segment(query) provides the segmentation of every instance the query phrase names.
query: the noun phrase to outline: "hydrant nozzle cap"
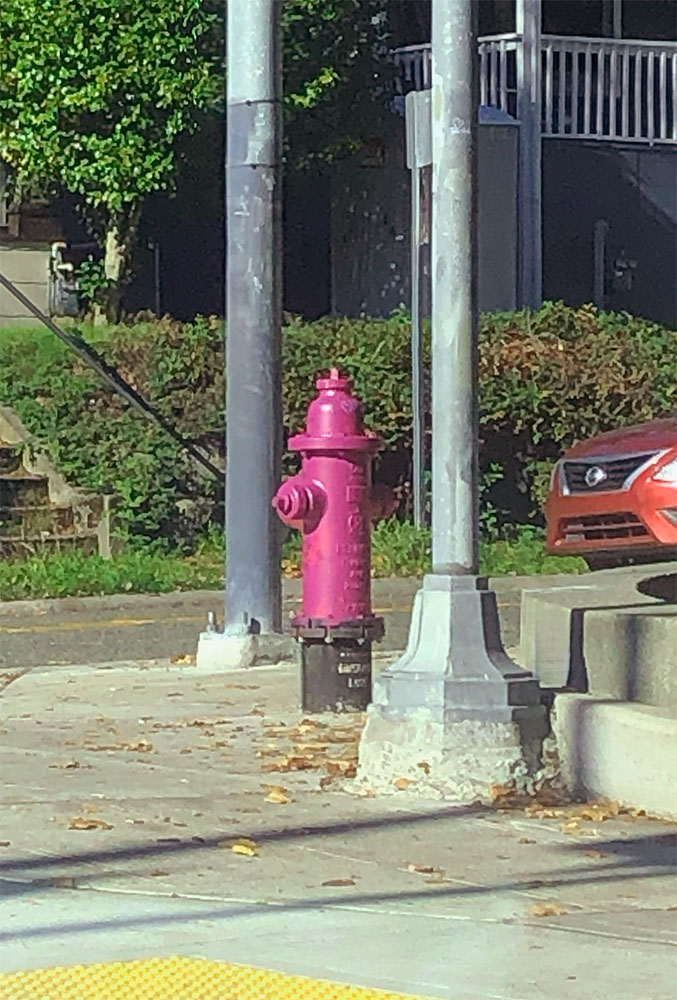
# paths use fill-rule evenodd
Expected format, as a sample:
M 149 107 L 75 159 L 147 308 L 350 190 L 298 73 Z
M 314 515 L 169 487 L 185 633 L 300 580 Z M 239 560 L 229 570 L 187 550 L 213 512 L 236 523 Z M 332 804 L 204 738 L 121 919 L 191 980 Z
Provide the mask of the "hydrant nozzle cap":
M 347 375 L 343 375 L 337 367 L 331 367 L 328 377 L 322 377 L 317 379 L 316 386 L 318 390 L 350 391 L 352 387 L 352 379 Z

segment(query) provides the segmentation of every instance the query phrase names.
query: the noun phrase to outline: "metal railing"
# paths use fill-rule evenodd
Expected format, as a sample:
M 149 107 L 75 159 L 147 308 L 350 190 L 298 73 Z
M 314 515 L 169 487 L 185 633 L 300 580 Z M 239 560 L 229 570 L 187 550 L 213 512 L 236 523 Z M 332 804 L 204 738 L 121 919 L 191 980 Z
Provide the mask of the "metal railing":
M 543 135 L 648 142 L 677 142 L 677 44 L 671 43 L 550 36 L 542 36 Z
M 677 43 L 668 42 L 544 35 L 541 39 L 542 132 L 544 136 L 646 143 L 677 143 Z M 499 108 L 517 117 L 517 60 L 522 36 L 514 33 L 480 38 L 478 48 L 480 67 L 480 100 L 482 104 Z M 430 88 L 432 78 L 431 49 L 428 44 L 394 50 L 392 57 L 398 70 L 397 85 L 401 93 Z

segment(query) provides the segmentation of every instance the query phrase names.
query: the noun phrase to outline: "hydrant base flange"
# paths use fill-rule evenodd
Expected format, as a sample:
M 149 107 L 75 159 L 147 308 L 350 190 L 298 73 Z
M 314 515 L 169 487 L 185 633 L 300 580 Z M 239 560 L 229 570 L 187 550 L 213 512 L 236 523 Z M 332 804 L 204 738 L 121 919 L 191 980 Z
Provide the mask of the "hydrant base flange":
M 301 648 L 302 679 L 302 711 L 313 713 L 332 712 L 357 712 L 366 710 L 372 699 L 372 661 L 371 642 L 349 639 L 327 642 L 320 638 L 303 641 Z
M 376 616 L 370 616 L 360 619 L 335 623 L 329 622 L 323 619 L 310 619 L 299 616 L 292 620 L 291 625 L 292 631 L 296 638 L 302 642 L 319 640 L 327 643 L 346 640 L 361 642 L 381 641 L 385 633 L 384 619 Z

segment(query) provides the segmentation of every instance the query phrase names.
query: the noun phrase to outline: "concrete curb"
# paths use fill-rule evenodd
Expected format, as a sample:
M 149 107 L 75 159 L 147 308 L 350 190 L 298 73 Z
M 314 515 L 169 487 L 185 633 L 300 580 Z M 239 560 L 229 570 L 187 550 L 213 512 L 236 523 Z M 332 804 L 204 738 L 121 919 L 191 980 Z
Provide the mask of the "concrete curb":
M 677 717 L 658 708 L 632 703 L 597 699 L 585 694 L 566 693 L 556 696 L 552 722 L 559 752 L 563 778 L 570 792 L 576 796 L 608 799 L 629 807 L 644 809 L 649 813 L 664 818 L 677 819 L 677 784 L 673 778 L 677 772 Z
M 155 594 L 151 593 L 125 593 L 106 595 L 0 601 L 0 618 L 24 615 L 83 611 L 125 609 L 138 606 L 140 601 L 156 604 L 159 608 L 192 605 L 202 605 L 212 600 L 217 611 L 224 602 L 224 590 L 193 590 Z M 571 586 L 582 578 L 578 575 L 562 574 L 543 576 L 508 576 L 490 579 L 490 585 L 499 595 L 518 590 Z M 375 602 L 394 594 L 414 594 L 422 585 L 421 579 L 409 577 L 375 578 L 372 583 Z M 285 597 L 301 596 L 302 580 L 295 578 L 282 581 Z M 608 574 L 616 571 L 604 571 Z

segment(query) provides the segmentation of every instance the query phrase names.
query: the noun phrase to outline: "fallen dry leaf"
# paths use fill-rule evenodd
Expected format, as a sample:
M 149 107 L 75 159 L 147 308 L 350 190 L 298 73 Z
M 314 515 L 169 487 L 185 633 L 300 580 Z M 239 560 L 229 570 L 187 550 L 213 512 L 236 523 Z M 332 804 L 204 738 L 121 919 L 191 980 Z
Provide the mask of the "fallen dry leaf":
M 231 720 L 225 717 L 209 718 L 197 718 L 186 720 L 183 724 L 187 727 L 212 728 L 218 726 L 227 725 L 231 724 Z
M 279 759 L 270 763 L 262 765 L 261 771 L 265 773 L 276 772 L 301 771 L 305 770 L 318 769 L 322 766 L 322 761 L 311 756 L 293 756 Z
M 510 783 L 508 784 L 497 784 L 490 787 L 489 794 L 492 802 L 496 803 L 513 795 L 515 791 L 515 783 Z
M 578 835 L 583 833 L 580 827 L 580 821 L 574 818 L 562 824 L 561 828 L 562 832 L 568 835 Z
M 568 909 L 560 904 L 553 902 L 533 904 L 528 911 L 530 916 L 541 917 L 558 916 L 568 913 Z
M 426 761 L 418 762 L 416 766 L 422 770 L 427 776 L 430 772 L 431 768 L 430 764 Z
M 153 744 L 147 740 L 143 739 L 135 743 L 128 743 L 123 747 L 130 752 L 145 753 L 153 751 Z
M 355 761 L 343 760 L 327 760 L 325 764 L 328 774 L 332 776 L 340 776 L 348 778 L 356 777 L 357 767 Z
M 294 745 L 294 749 L 301 754 L 306 754 L 308 753 L 313 754 L 327 752 L 329 745 L 328 743 L 299 743 Z
M 272 788 L 266 797 L 265 801 L 274 804 L 284 805 L 289 803 L 292 800 L 284 788 Z
M 185 653 L 171 659 L 171 663 L 178 665 L 196 665 L 196 655 L 194 654 Z
M 104 820 L 93 817 L 86 818 L 82 817 L 74 817 L 69 823 L 68 829 L 75 830 L 108 830 L 113 829 L 113 826 Z
M 525 837 L 521 837 L 518 842 L 522 844 L 532 844 L 536 843 L 536 840 L 529 838 Z
M 258 846 L 255 841 L 244 838 L 231 843 L 230 848 L 232 852 L 239 855 L 253 857 L 258 855 Z
M 592 849 L 585 851 L 586 856 L 597 859 L 603 858 L 607 856 L 605 853 L 599 850 Z
M 525 814 L 531 818 L 543 819 L 544 818 L 557 818 L 565 816 L 567 812 L 563 809 L 559 808 L 546 807 L 539 803 L 535 803 L 525 807 Z
M 400 777 L 394 781 L 395 787 L 399 790 L 405 790 L 409 788 L 414 783 L 412 779 L 409 779 L 405 777 Z
M 407 871 L 414 873 L 428 875 L 442 875 L 443 873 L 442 869 L 434 866 L 411 863 L 407 865 Z
M 322 886 L 336 887 L 349 886 L 357 884 L 355 878 L 337 878 L 327 880 L 321 883 Z
M 602 803 L 590 803 L 583 806 L 577 810 L 577 816 L 582 819 L 593 821 L 603 821 L 618 817 L 621 808 L 618 802 L 604 802 Z

